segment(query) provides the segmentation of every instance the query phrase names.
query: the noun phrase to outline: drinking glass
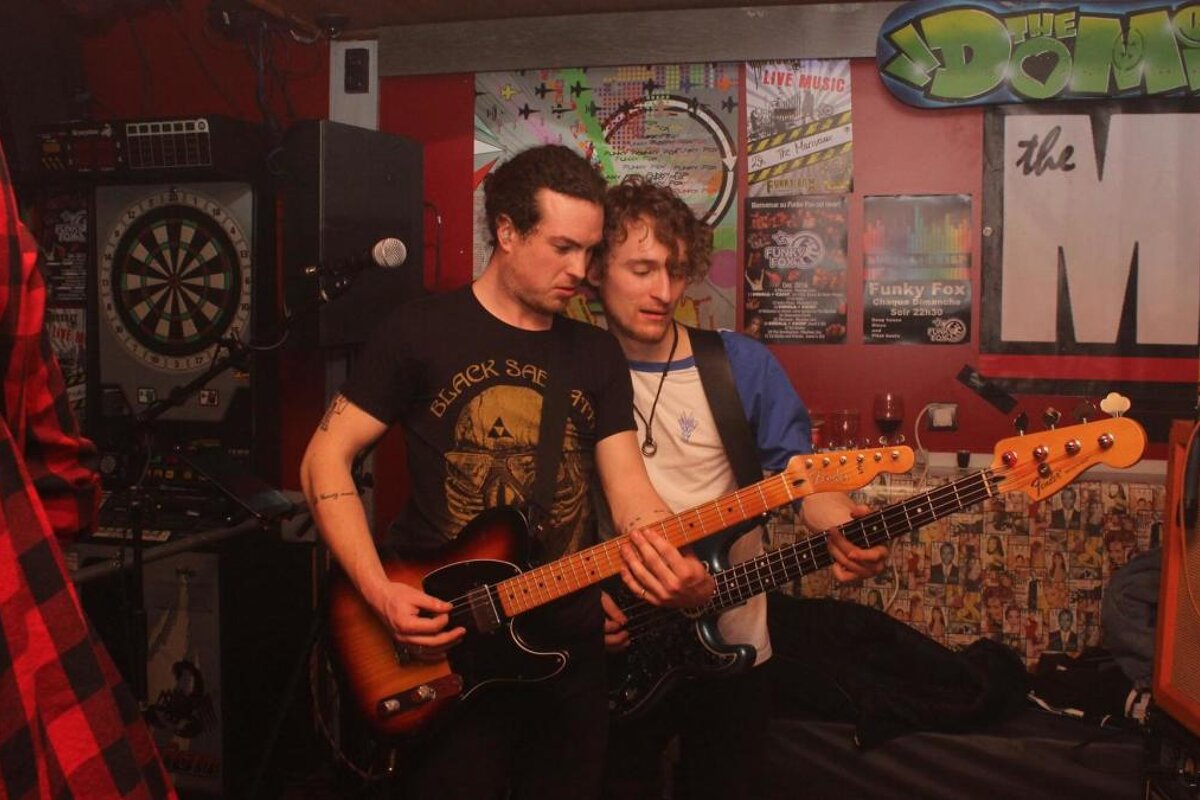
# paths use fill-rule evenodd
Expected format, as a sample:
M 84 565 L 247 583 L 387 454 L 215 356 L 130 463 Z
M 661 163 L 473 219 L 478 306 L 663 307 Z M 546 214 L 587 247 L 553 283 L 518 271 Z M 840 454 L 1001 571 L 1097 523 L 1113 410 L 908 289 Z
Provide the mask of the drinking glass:
M 896 435 L 903 422 L 904 414 L 904 402 L 901 396 L 893 392 L 881 392 L 874 395 L 873 408 L 873 417 L 882 434 L 879 440 L 880 445 L 899 444 L 904 441 L 903 434 Z

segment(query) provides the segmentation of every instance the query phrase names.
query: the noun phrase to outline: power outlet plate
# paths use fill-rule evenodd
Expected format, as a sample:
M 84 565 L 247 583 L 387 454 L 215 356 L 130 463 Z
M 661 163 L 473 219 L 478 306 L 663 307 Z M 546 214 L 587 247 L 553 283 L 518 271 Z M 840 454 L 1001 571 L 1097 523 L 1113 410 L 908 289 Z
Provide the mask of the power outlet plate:
M 927 412 L 928 430 L 933 431 L 955 431 L 958 427 L 957 417 L 958 407 L 956 403 L 932 403 Z

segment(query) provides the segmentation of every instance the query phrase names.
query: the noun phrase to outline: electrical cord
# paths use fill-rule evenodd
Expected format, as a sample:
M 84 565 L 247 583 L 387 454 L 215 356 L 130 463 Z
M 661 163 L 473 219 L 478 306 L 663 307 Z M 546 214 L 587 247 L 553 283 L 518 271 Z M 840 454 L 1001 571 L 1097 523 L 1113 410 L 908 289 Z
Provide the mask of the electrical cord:
M 914 494 L 918 493 L 925 487 L 929 470 L 929 453 L 922 444 L 920 437 L 920 426 L 922 420 L 935 403 L 928 403 L 916 415 L 913 426 L 913 437 L 916 460 L 921 466 L 921 472 L 915 477 Z
M 442 255 L 443 219 L 439 210 L 435 204 L 429 201 L 424 201 L 423 205 L 426 210 L 432 211 L 434 218 L 436 227 L 435 246 L 435 269 L 433 290 L 436 291 L 441 288 Z
M 1197 600 L 1194 587 L 1195 582 L 1189 574 L 1188 541 L 1184 503 L 1187 493 L 1187 468 L 1191 461 L 1192 450 L 1197 444 L 1200 431 L 1200 422 L 1197 422 L 1192 428 L 1185 446 L 1182 462 L 1183 474 L 1180 483 L 1181 489 L 1174 508 L 1169 511 L 1175 516 L 1180 533 L 1179 544 L 1183 582 L 1187 589 L 1189 599 L 1194 613 L 1200 618 L 1200 604 Z M 1200 543 L 1200 515 L 1198 513 L 1193 532 L 1193 541 Z
M 238 116 L 238 107 L 220 84 L 205 62 L 181 21 L 180 17 L 182 13 L 181 9 L 175 8 L 170 10 L 167 15 L 202 73 L 215 91 L 224 100 L 234 117 Z

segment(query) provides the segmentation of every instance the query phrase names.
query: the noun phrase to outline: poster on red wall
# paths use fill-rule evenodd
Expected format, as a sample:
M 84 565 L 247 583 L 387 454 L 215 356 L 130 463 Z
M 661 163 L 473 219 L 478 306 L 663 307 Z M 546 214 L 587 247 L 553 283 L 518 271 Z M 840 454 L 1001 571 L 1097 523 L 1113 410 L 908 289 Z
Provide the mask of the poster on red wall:
M 747 202 L 746 268 L 744 272 L 744 328 L 746 333 L 768 343 L 779 344 L 818 343 L 839 344 L 846 339 L 846 284 L 847 204 L 845 195 L 799 196 L 788 199 L 749 198 Z
M 970 273 L 971 251 L 971 198 L 967 195 L 926 195 L 922 196 L 869 196 L 864 199 L 864 227 L 863 242 L 864 264 L 864 341 L 876 344 L 962 344 L 970 341 L 972 286 Z
M 835 194 L 851 192 L 853 170 L 850 61 L 843 59 L 747 63 L 746 67 L 748 184 L 751 197 L 787 197 L 799 194 Z

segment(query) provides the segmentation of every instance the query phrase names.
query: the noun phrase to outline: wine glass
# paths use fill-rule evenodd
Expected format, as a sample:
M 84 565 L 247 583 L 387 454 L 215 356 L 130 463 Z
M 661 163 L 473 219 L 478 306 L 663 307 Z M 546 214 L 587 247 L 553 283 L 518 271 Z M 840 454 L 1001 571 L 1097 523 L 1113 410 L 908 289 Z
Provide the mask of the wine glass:
M 903 435 L 895 435 L 902 424 L 904 416 L 904 402 L 901 396 L 893 392 L 884 392 L 875 394 L 873 404 L 873 417 L 882 434 L 879 441 L 881 445 L 898 444 L 903 443 L 904 439 Z
M 858 411 L 853 409 L 843 409 L 831 412 L 829 426 L 830 449 L 853 449 L 856 444 L 856 438 L 859 432 L 860 415 Z
M 818 412 L 810 411 L 810 440 L 813 451 L 818 452 L 825 448 L 826 444 L 826 415 L 822 412 Z

